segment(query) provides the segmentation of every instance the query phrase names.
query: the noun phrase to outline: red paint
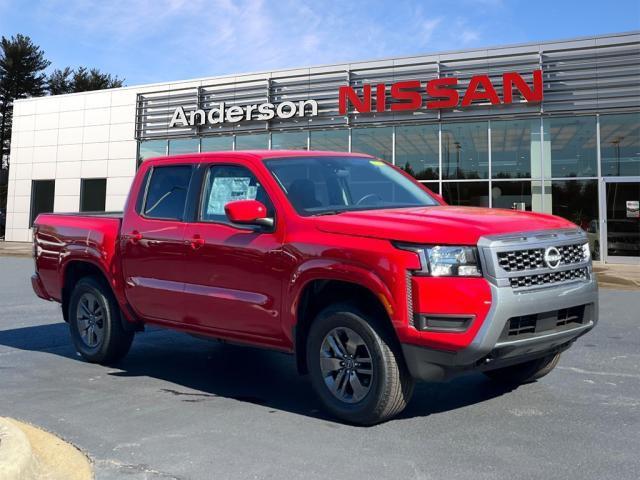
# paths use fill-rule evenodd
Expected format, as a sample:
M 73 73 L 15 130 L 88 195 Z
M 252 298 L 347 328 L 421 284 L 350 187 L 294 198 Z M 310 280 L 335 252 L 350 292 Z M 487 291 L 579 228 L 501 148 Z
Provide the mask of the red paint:
M 459 81 L 454 77 L 449 77 L 447 78 L 441 78 L 432 80 L 427 83 L 426 91 L 429 96 L 434 98 L 438 98 L 441 100 L 433 100 L 427 101 L 426 105 L 427 109 L 436 109 L 453 108 L 457 106 L 459 101 L 459 95 L 455 87 Z
M 478 75 L 472 76 L 460 103 L 460 96 L 456 87 L 460 82 L 457 77 L 445 77 L 431 80 L 426 83 L 425 90 L 428 98 L 424 103 L 421 90 L 422 84 L 419 80 L 395 82 L 391 84 L 390 93 L 391 98 L 397 102 L 391 105 L 391 111 L 408 111 L 421 109 L 423 105 L 428 109 L 444 109 L 470 106 L 475 102 L 488 103 L 492 105 L 507 104 L 513 103 L 514 89 L 518 91 L 523 100 L 530 103 L 540 103 L 543 98 L 543 83 L 541 70 L 537 70 L 532 73 L 533 81 L 532 87 L 518 72 L 507 72 L 502 75 L 502 100 L 488 75 Z M 339 87 L 339 115 L 347 115 L 350 104 L 357 113 L 371 113 L 373 108 L 373 99 L 371 85 L 363 84 L 361 96 L 353 87 L 346 86 Z M 387 102 L 386 93 L 387 89 L 385 85 L 376 85 L 376 112 L 385 111 Z
M 267 216 L 267 208 L 261 202 L 253 200 L 241 200 L 227 203 L 224 208 L 226 214 L 232 222 L 239 223 L 250 223 L 257 219 L 263 218 Z
M 475 245 L 481 236 L 489 234 L 574 227 L 570 222 L 550 215 L 503 210 L 445 206 L 362 211 L 315 217 L 299 217 L 263 164 L 264 158 L 313 155 L 337 155 L 329 152 L 257 151 L 196 154 L 149 160 L 142 165 L 135 179 L 122 219 L 92 216 L 52 214 L 40 215 L 36 221 L 35 240 L 39 253 L 36 260 L 37 276 L 33 282 L 37 295 L 60 301 L 67 268 L 74 262 L 86 262 L 98 268 L 109 282 L 125 314 L 147 323 L 162 325 L 194 333 L 292 351 L 294 347 L 293 330 L 297 323 L 297 310 L 304 288 L 313 280 L 337 280 L 354 283 L 370 290 L 386 310 L 399 339 L 403 342 L 449 350 L 467 347 L 483 323 L 491 302 L 488 284 L 483 278 L 441 278 L 413 277 L 412 282 L 414 312 L 474 314 L 476 318 L 470 329 L 463 333 L 420 332 L 410 326 L 408 317 L 406 272 L 420 267 L 417 254 L 393 247 L 392 241 L 438 244 Z M 228 223 L 188 222 L 148 219 L 136 213 L 135 206 L 146 173 L 150 167 L 177 164 L 235 164 L 250 169 L 265 189 L 275 209 L 275 226 L 270 230 Z M 264 205 L 254 201 L 240 201 L 227 205 L 227 213 L 238 222 L 264 216 Z M 447 301 L 454 295 L 456 303 Z

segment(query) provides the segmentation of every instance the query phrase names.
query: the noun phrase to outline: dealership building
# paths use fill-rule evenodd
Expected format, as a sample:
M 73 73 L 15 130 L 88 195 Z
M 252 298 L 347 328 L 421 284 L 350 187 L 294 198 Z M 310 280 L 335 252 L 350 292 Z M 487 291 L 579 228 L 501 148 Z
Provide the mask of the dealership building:
M 640 31 L 618 34 L 490 48 L 217 77 L 20 100 L 15 101 L 9 172 L 6 236 L 7 241 L 30 241 L 32 222 L 39 212 L 121 211 L 137 166 L 147 158 L 182 153 L 258 149 L 302 149 L 364 152 L 394 164 L 415 176 L 451 204 L 522 209 L 555 214 L 569 219 L 587 231 L 597 259 L 614 263 L 640 263 Z

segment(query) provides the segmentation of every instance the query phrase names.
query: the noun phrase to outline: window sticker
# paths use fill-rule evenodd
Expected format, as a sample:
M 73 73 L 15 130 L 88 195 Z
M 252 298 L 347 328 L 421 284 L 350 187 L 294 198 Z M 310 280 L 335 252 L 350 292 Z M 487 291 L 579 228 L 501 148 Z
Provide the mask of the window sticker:
M 383 161 L 375 160 L 370 160 L 369 163 L 376 166 L 383 166 L 384 164 L 384 162 Z
M 225 215 L 224 206 L 231 201 L 242 200 L 255 200 L 257 193 L 257 186 L 251 186 L 251 177 L 219 177 L 214 179 L 207 207 L 207 215 Z

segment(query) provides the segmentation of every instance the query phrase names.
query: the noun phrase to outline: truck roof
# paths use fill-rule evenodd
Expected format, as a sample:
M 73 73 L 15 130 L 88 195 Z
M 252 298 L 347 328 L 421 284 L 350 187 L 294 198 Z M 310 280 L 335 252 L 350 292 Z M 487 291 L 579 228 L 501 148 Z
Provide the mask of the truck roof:
M 371 155 L 363 153 L 353 153 L 334 151 L 280 150 L 242 150 L 240 151 L 231 151 L 211 152 L 195 153 L 155 157 L 145 160 L 145 163 L 149 162 L 158 163 L 171 163 L 177 161 L 191 161 L 196 162 L 200 161 L 215 160 L 218 158 L 230 159 L 229 158 L 261 160 L 262 159 L 275 158 L 300 157 L 335 156 L 364 157 L 369 157 L 374 158 Z

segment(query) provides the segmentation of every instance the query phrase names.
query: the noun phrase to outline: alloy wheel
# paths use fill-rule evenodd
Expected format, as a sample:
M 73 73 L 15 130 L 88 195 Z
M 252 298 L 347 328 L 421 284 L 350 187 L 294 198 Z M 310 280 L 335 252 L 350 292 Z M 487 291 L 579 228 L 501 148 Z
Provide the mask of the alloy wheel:
M 364 399 L 371 389 L 374 374 L 371 354 L 363 338 L 350 328 L 339 327 L 333 329 L 325 336 L 320 349 L 320 366 L 324 381 L 330 392 L 339 400 L 346 403 L 356 403 Z
M 104 336 L 104 310 L 96 295 L 92 293 L 86 292 L 79 299 L 76 312 L 77 325 L 80 336 L 84 344 L 90 348 L 95 348 L 102 344 Z

